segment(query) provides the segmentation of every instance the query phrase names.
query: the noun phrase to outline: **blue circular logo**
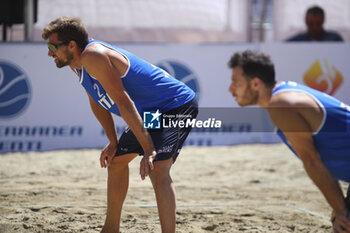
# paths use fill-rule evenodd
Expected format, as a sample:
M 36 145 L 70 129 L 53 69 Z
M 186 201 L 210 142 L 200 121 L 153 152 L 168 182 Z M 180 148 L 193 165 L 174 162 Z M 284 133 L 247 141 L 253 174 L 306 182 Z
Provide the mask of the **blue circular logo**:
M 172 61 L 163 61 L 156 65 L 166 71 L 172 76 L 186 84 L 189 87 L 196 93 L 196 97 L 198 101 L 199 100 L 200 94 L 200 88 L 199 83 L 195 74 L 192 70 L 183 64 L 178 62 Z
M 28 77 L 27 76 L 22 69 L 15 65 L 4 61 L 0 61 L 0 118 L 9 118 L 14 117 L 21 113 L 28 105 L 30 101 L 31 93 Z

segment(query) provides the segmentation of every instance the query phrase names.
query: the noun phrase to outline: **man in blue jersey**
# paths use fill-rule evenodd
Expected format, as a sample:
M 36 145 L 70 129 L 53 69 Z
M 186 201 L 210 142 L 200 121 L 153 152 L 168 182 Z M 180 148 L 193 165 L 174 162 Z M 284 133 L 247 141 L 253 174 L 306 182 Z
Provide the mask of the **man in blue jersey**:
M 229 90 L 240 106 L 257 105 L 268 111 L 271 119 L 278 129 L 278 135 L 302 161 L 306 172 L 323 194 L 333 210 L 332 217 L 334 232 L 350 232 L 350 222 L 349 218 L 350 204 L 350 187 L 349 187 L 346 199 L 337 180 L 341 180 L 350 183 L 350 107 L 338 100 L 326 94 L 294 82 L 283 82 L 276 85 L 274 65 L 267 55 L 249 50 L 242 53 L 235 53 L 231 58 L 228 65 L 232 70 L 232 81 Z
M 49 56 L 54 58 L 57 68 L 68 66 L 78 75 L 80 82 L 85 89 L 88 95 L 92 111 L 102 126 L 110 142 L 102 151 L 100 157 L 100 166 L 108 169 L 107 216 L 102 232 L 119 232 L 120 217 L 123 203 L 127 193 L 129 172 L 128 163 L 139 155 L 143 155 L 140 165 L 140 174 L 142 179 L 149 175 L 155 192 L 162 231 L 169 233 L 175 232 L 175 206 L 176 206 L 174 185 L 170 176 L 170 170 L 178 155 L 184 141 L 189 134 L 190 128 L 165 128 L 157 130 L 144 130 L 141 117 L 144 112 L 153 113 L 153 120 L 158 119 L 161 113 L 193 119 L 197 115 L 198 109 L 194 92 L 184 84 L 172 77 L 163 70 L 151 64 L 124 50 L 101 41 L 89 40 L 87 31 L 79 19 L 74 17 L 62 17 L 51 22 L 43 31 L 42 35 L 43 39 L 48 40 Z M 111 113 L 121 116 L 129 126 L 118 140 Z

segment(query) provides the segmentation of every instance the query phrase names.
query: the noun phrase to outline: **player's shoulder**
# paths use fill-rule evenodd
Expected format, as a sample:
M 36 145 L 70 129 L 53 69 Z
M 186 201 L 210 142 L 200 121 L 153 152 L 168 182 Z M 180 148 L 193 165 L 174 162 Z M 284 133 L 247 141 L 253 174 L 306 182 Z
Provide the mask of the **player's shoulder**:
M 271 119 L 275 125 L 279 128 L 283 129 L 287 118 L 288 119 L 291 120 L 291 118 L 295 117 L 298 111 L 298 104 L 295 100 L 295 92 L 283 92 L 275 95 L 271 97 L 267 110 Z
M 269 103 L 269 107 L 272 108 L 276 108 L 293 107 L 295 104 L 295 100 L 294 102 L 293 96 L 296 94 L 293 92 L 282 92 L 272 96 Z
M 97 43 L 92 43 L 85 48 L 81 55 L 81 61 L 84 66 L 93 65 L 95 65 L 104 60 L 106 60 L 107 54 L 105 49 L 104 46 L 101 45 Z
M 314 93 L 310 90 L 306 88 L 287 88 L 289 87 L 279 90 L 273 94 L 270 100 L 270 105 L 273 107 L 307 107 L 312 106 L 314 101 Z
M 82 63 L 89 62 L 89 61 L 93 63 L 95 61 L 99 62 L 100 61 L 106 61 L 111 62 L 109 61 L 116 62 L 120 62 L 124 63 L 126 59 L 125 60 L 125 56 L 115 50 L 108 47 L 100 43 L 91 43 L 91 44 L 87 46 L 81 55 Z
M 89 44 L 84 50 L 81 55 L 82 59 L 84 58 L 88 58 L 96 56 L 100 56 L 104 54 L 105 52 L 104 46 L 101 45 L 97 43 L 91 43 L 93 44 Z

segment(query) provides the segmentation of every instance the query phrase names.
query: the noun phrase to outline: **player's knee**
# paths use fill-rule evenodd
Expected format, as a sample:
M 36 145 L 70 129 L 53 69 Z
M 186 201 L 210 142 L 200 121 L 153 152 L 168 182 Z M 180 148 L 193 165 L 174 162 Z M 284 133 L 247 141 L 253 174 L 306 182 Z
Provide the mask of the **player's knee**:
M 110 172 L 114 172 L 122 170 L 128 167 L 128 163 L 126 163 L 120 162 L 114 159 L 113 159 L 108 168 L 109 173 Z
M 109 169 L 110 170 L 118 170 L 127 168 L 130 161 L 138 155 L 136 154 L 127 154 L 129 155 L 118 156 L 114 157 L 110 164 Z
M 172 181 L 172 180 L 169 173 L 159 172 L 157 172 L 153 170 L 153 171 L 150 172 L 149 176 L 152 182 L 153 187 L 156 189 L 160 187 L 163 187 L 169 185 Z
M 150 171 L 150 178 L 154 180 L 160 180 L 158 181 L 165 180 L 166 180 L 170 178 L 170 172 L 171 164 L 168 162 L 170 161 L 158 161 L 154 163 L 154 169 Z
M 170 176 L 169 172 L 165 171 L 167 170 L 161 169 L 154 167 L 154 169 L 150 171 L 150 174 L 149 175 L 152 180 L 160 180 L 165 179 Z

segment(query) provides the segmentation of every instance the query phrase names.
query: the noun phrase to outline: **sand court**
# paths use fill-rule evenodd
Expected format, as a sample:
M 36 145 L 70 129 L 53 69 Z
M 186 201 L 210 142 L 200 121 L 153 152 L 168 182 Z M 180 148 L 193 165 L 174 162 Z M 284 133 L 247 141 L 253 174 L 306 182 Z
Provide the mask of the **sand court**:
M 177 203 L 177 233 L 218 232 L 331 232 L 331 225 L 329 221 L 331 210 L 324 198 L 305 173 L 301 163 L 283 144 L 249 145 L 210 147 L 184 147 L 171 172 L 176 187 Z M 0 232 L 99 232 L 103 226 L 106 210 L 106 170 L 99 167 L 99 150 L 63 150 L 58 151 L 4 154 L 0 156 Z M 130 163 L 130 184 L 122 215 L 121 232 L 161 232 L 155 199 L 150 180 L 141 181 L 139 174 L 139 157 Z

